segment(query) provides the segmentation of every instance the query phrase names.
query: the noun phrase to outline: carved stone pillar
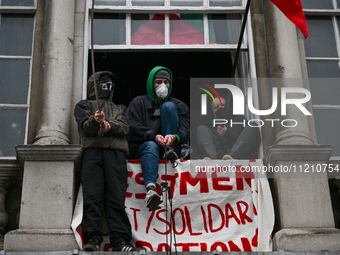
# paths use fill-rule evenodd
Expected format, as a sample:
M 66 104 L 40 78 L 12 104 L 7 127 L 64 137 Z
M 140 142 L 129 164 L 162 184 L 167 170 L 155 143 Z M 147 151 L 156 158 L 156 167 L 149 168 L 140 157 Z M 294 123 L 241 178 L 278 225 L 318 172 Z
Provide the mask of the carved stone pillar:
M 73 232 L 70 227 L 72 221 L 74 202 L 77 194 L 76 187 L 76 171 L 79 167 L 82 149 L 81 145 L 47 145 L 43 146 L 35 145 L 21 145 L 16 148 L 19 161 L 21 166 L 24 171 L 22 197 L 20 214 L 19 229 L 8 232 L 5 236 L 4 245 L 5 251 L 42 251 L 73 250 L 79 248 L 74 236 Z
M 74 20 L 74 12 L 75 4 L 74 0 L 50 0 L 45 2 L 45 11 L 43 51 L 44 61 L 42 70 L 43 74 L 42 114 L 38 128 L 38 133 L 34 140 L 34 144 L 41 145 L 49 144 L 60 145 L 69 144 L 69 138 L 70 120 L 73 110 L 71 106 L 72 93 L 73 61 Z
M 296 27 L 282 14 L 280 10 L 269 1 L 265 1 L 267 38 L 268 63 L 269 73 L 272 83 L 269 87 L 273 86 L 281 88 L 288 88 L 292 87 L 297 88 L 309 89 L 309 85 L 304 78 L 305 75 L 302 68 L 302 64 L 300 64 L 306 60 L 300 58 L 300 50 Z M 286 116 L 282 116 L 280 111 L 276 112 L 275 118 L 280 119 L 292 119 L 297 121 L 298 125 L 295 127 L 285 127 L 279 124 L 276 129 L 276 137 L 275 144 L 313 144 L 313 141 L 310 136 L 308 116 L 307 116 L 299 109 L 294 105 L 292 106 L 288 105 Z M 289 96 L 291 99 L 294 95 L 290 94 Z M 307 110 L 312 111 L 312 109 Z
M 274 145 L 267 148 L 265 159 L 266 165 L 273 166 L 286 167 L 286 169 L 296 169 L 297 174 L 281 174 L 273 176 L 272 189 L 274 199 L 277 231 L 274 235 L 273 244 L 275 250 L 296 251 L 333 251 L 340 250 L 340 230 L 335 229 L 326 169 L 325 172 L 315 175 L 300 173 L 306 167 L 310 170 L 327 164 L 332 153 L 332 147 L 326 145 L 320 146 L 314 144 L 310 130 L 314 128 L 306 115 L 294 106 L 287 109 L 287 116 L 282 116 L 277 112 L 274 118 L 294 119 L 298 122 L 297 126 L 292 128 L 280 126 L 274 129 L 275 137 Z M 266 21 L 266 37 L 267 46 L 269 78 L 278 78 L 275 86 L 281 88 L 294 87 L 308 89 L 309 85 L 305 83 L 308 78 L 301 67 L 306 60 L 301 58 L 297 29 L 269 0 L 265 0 L 264 14 Z M 307 109 L 312 113 L 312 109 Z

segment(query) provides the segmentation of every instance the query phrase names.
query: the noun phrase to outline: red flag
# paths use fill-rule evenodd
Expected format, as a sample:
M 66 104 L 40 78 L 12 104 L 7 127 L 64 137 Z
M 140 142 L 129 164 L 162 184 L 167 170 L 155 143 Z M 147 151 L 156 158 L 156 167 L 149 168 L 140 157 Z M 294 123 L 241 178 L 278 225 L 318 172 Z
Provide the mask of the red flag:
M 131 40 L 131 44 L 144 45 L 159 45 L 164 44 L 164 14 L 155 14 L 153 18 L 145 23 L 139 27 L 137 31 L 132 35 Z M 194 28 L 176 14 L 169 14 L 170 22 L 170 40 L 171 44 L 204 44 L 204 34 Z M 209 43 L 214 43 L 211 39 Z
M 302 6 L 301 0 L 269 0 L 273 3 L 281 10 L 286 17 L 298 27 L 305 37 L 306 39 L 308 36 L 308 29 L 306 19 L 303 11 Z

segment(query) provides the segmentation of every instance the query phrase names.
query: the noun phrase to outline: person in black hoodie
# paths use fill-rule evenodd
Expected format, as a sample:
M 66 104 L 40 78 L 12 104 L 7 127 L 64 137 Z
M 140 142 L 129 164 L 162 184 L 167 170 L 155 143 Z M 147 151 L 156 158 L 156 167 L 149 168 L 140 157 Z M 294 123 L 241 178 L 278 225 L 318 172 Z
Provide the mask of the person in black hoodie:
M 196 134 L 197 146 L 199 148 L 201 156 L 205 159 L 221 159 L 225 160 L 238 159 L 255 159 L 258 157 L 258 153 L 260 141 L 260 136 L 259 129 L 253 122 L 251 127 L 247 125 L 248 121 L 244 116 L 238 115 L 233 116 L 232 103 L 232 98 L 227 95 L 229 94 L 221 94 L 222 106 L 219 100 L 215 98 L 216 103 L 211 102 L 210 115 L 211 119 L 223 119 L 228 121 L 228 123 L 223 125 L 217 125 L 216 127 L 204 125 L 198 126 Z
M 167 67 L 157 66 L 150 71 L 147 81 L 147 95 L 139 96 L 133 99 L 129 105 L 127 110 L 130 121 L 130 130 L 128 138 L 130 153 L 130 158 L 141 160 L 141 165 L 144 179 L 144 183 L 147 191 L 145 201 L 150 211 L 158 209 L 161 202 L 161 198 L 156 191 L 156 183 L 158 172 L 159 161 L 165 154 L 168 160 L 175 160 L 181 152 L 181 144 L 186 143 L 189 139 L 189 109 L 185 103 L 180 100 L 170 96 L 172 88 L 172 73 Z
M 115 75 L 108 71 L 100 71 L 92 75 L 88 80 L 87 86 L 88 100 L 82 100 L 76 104 L 74 111 L 75 118 L 77 122 L 81 141 L 84 148 L 82 159 L 81 179 L 84 201 L 83 236 L 85 244 L 83 249 L 87 251 L 97 251 L 103 239 L 102 234 L 102 219 L 105 210 L 108 227 L 110 234 L 110 241 L 113 245 L 113 251 L 136 251 L 141 249 L 130 246 L 130 242 L 132 238 L 130 221 L 125 211 L 125 199 L 128 173 L 126 163 L 126 157 L 128 154 L 128 144 L 126 138 L 129 131 L 129 121 L 126 112 L 126 107 L 122 105 L 117 105 L 112 102 L 114 87 L 113 83 L 117 80 Z M 96 79 L 100 111 L 99 111 L 95 93 L 94 83 L 94 79 Z

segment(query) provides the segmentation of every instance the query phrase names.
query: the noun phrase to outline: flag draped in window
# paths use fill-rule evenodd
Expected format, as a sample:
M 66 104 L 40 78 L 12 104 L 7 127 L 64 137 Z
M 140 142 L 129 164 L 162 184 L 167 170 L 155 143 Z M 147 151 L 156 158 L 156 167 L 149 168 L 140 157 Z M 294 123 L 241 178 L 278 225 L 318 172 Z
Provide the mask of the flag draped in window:
M 273 3 L 281 10 L 286 17 L 298 27 L 305 37 L 306 39 L 308 36 L 308 29 L 306 19 L 303 10 L 301 0 L 269 0 Z
M 203 28 L 194 27 L 187 21 L 182 18 L 193 18 L 187 16 L 181 17 L 176 14 L 169 14 L 170 24 L 170 44 L 204 44 Z M 164 36 L 164 14 L 155 14 L 153 18 L 145 23 L 139 27 L 137 31 L 132 35 L 131 40 L 131 44 L 144 45 L 160 45 L 165 43 Z M 209 43 L 213 45 L 214 41 L 210 39 Z

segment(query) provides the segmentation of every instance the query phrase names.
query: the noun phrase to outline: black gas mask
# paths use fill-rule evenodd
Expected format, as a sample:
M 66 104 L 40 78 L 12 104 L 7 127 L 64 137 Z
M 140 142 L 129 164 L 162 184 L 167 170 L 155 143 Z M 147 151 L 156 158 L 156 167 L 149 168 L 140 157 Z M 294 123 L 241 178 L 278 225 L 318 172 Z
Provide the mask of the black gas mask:
M 98 97 L 101 99 L 105 99 L 110 97 L 111 93 L 113 93 L 114 85 L 111 80 L 104 80 L 106 81 L 101 81 L 99 82 L 99 86 Z

